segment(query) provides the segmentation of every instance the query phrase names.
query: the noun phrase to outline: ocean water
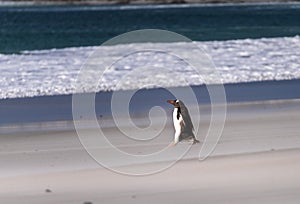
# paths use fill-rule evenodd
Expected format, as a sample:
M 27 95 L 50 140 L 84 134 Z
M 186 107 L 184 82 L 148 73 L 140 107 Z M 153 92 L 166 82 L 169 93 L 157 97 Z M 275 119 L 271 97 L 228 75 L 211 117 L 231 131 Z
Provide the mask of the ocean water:
M 258 81 L 298 79 L 300 78 L 300 16 L 300 4 L 294 3 L 285 4 L 211 5 L 178 5 L 138 6 L 63 6 L 57 7 L 49 6 L 27 7 L 22 6 L 0 7 L 0 69 L 1 73 L 0 84 L 0 99 L 52 95 L 70 94 L 75 92 L 76 80 L 78 73 L 90 55 L 96 50 L 103 52 L 103 59 L 113 61 L 119 59 L 128 54 L 128 50 L 135 51 L 151 48 L 153 50 L 176 49 L 184 56 L 193 56 L 193 52 L 190 48 L 191 43 L 183 42 L 132 44 L 103 47 L 99 45 L 108 39 L 128 31 L 150 28 L 164 29 L 179 33 L 188 37 L 205 50 L 215 64 L 220 80 L 224 83 L 234 83 Z M 183 60 L 171 57 L 160 52 L 141 52 L 118 61 L 103 76 L 102 81 L 95 90 L 86 83 L 82 84 L 82 92 L 128 89 L 138 89 L 149 83 L 148 88 L 159 86 L 164 87 L 181 86 L 184 80 L 188 85 L 209 84 L 215 83 L 214 79 L 207 77 L 205 81 L 188 65 Z M 139 75 L 134 70 L 145 65 L 155 67 Z M 159 69 L 175 74 L 173 78 L 167 77 Z M 116 84 L 121 80 L 129 81 L 120 88 Z

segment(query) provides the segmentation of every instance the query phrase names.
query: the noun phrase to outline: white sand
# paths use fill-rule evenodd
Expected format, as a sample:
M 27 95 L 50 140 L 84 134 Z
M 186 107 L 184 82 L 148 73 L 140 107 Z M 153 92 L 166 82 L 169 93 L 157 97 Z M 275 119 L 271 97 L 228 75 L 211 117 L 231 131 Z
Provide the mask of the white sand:
M 24 133 L 0 136 L 0 203 L 40 203 L 83 203 L 87 201 L 95 203 L 273 203 L 300 203 L 300 125 L 300 101 L 288 101 L 265 102 L 244 104 L 231 104 L 228 108 L 228 115 L 223 135 L 213 155 L 204 161 L 197 160 L 201 145 L 193 146 L 184 159 L 178 162 L 166 171 L 149 176 L 127 176 L 114 173 L 98 165 L 86 152 L 81 145 L 74 131 L 52 131 L 37 133 Z M 167 127 L 162 133 L 164 137 L 159 137 L 157 141 L 144 145 L 134 144 L 120 138 L 114 128 L 107 129 L 112 141 L 123 150 L 133 153 L 146 153 L 157 150 L 166 145 L 172 138 L 173 130 L 169 122 Z M 152 161 L 146 164 L 139 164 L 133 165 L 122 163 L 124 169 L 146 168 L 154 168 L 171 159 L 167 156 L 160 161 Z M 204 113 L 198 138 L 202 141 L 208 126 L 208 119 Z M 179 148 L 188 144 L 181 144 L 173 149 Z M 105 153 L 105 148 L 98 147 Z M 52 192 L 44 192 L 49 188 Z

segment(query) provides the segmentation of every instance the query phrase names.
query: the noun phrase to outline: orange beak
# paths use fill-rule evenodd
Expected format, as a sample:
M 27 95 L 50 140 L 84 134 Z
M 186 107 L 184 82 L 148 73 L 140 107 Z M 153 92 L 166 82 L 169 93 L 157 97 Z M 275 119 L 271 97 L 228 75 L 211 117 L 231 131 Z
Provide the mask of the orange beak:
M 175 104 L 174 100 L 168 100 L 167 102 L 175 106 Z

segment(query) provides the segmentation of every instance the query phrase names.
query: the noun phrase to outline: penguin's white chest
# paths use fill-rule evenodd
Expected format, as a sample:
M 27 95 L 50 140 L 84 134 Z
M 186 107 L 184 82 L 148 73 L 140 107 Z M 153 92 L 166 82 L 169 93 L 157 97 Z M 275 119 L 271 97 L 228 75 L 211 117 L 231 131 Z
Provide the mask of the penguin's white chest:
M 173 115 L 173 122 L 175 130 L 176 133 L 179 134 L 180 134 L 182 127 L 183 123 L 183 119 L 181 114 L 179 112 L 179 119 L 177 116 L 178 112 L 178 108 L 174 108 Z

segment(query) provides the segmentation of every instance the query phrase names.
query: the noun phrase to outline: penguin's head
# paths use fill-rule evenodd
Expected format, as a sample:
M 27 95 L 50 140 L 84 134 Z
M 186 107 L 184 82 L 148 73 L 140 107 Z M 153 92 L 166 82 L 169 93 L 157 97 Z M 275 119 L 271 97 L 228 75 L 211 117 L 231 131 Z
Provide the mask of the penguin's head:
M 175 105 L 173 106 L 177 108 L 180 107 L 179 102 L 180 101 L 176 99 L 174 100 L 168 100 L 167 102 L 173 105 Z

